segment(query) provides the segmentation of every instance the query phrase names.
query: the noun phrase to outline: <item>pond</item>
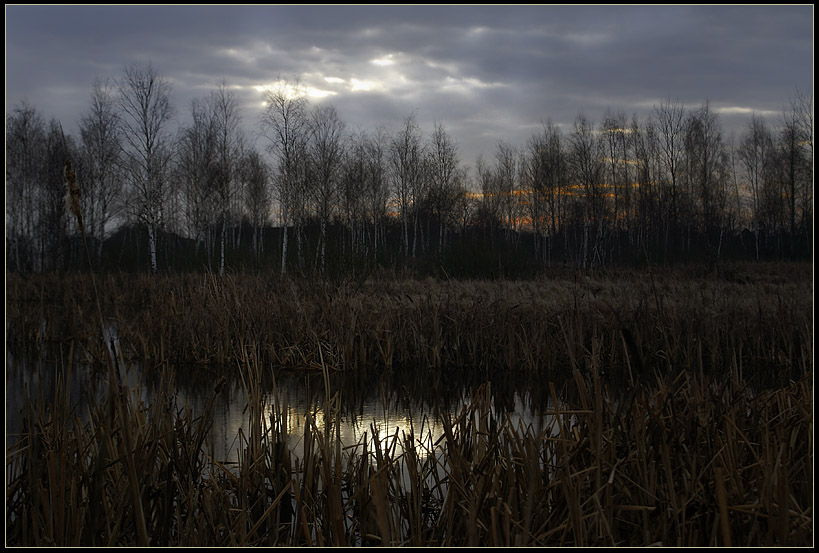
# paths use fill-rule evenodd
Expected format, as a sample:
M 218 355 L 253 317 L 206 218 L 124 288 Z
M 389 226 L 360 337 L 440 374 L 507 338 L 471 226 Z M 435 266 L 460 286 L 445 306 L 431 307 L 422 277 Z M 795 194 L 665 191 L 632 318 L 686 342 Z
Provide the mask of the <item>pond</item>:
M 442 419 L 454 420 L 480 387 L 487 385 L 491 395 L 490 418 L 499 423 L 507 418 L 515 426 L 522 425 L 538 432 L 554 423 L 552 401 L 545 383 L 537 385 L 513 374 L 506 374 L 494 381 L 475 375 L 431 373 L 420 369 L 416 374 L 386 372 L 364 375 L 328 374 L 326 379 L 321 373 L 265 369 L 257 384 L 261 386 L 263 422 L 269 429 L 272 413 L 279 413 L 286 421 L 287 446 L 296 457 L 302 458 L 302 443 L 305 427 L 311 421 L 321 433 L 325 430 L 327 398 L 336 397 L 339 423 L 338 434 L 343 449 L 368 440 L 370 448 L 376 435 L 384 447 L 401 445 L 404 436 L 414 435 L 421 456 L 443 436 Z M 65 360 L 53 352 L 47 360 L 25 361 L 7 350 L 6 373 L 6 425 L 7 451 L 16 441 L 22 425 L 21 409 L 36 398 L 45 405 L 53 404 L 56 390 L 62 389 L 80 420 L 87 423 L 89 406 L 104 400 L 107 388 L 107 372 Z M 215 396 L 210 411 L 212 422 L 207 445 L 208 454 L 227 466 L 237 463 L 243 437 L 249 434 L 251 416 L 246 388 L 248 381 L 238 368 L 208 368 L 196 366 L 168 367 L 174 371 L 174 413 L 188 408 L 195 417 L 201 416 L 213 393 L 218 374 L 226 376 L 225 384 Z M 143 370 L 141 363 L 133 362 L 121 371 L 121 378 L 135 397 L 148 406 L 152 401 L 158 380 L 157 370 Z M 67 380 L 67 386 L 57 386 Z

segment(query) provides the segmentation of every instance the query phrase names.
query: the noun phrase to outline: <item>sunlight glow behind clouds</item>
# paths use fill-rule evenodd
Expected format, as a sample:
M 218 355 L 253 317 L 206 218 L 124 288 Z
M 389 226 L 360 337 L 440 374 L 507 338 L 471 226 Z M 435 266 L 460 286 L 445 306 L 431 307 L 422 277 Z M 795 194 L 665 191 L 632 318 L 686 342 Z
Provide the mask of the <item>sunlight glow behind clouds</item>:
M 188 8 L 109 6 L 10 6 L 7 12 L 7 108 L 25 98 L 46 115 L 59 117 L 68 132 L 87 108 L 93 78 L 119 78 L 125 64 L 150 60 L 173 85 L 173 100 L 184 125 L 190 100 L 207 93 L 223 79 L 249 107 L 243 117 L 253 127 L 264 93 L 279 79 L 301 79 L 301 93 L 315 103 L 333 102 L 350 125 L 367 129 L 396 125 L 413 109 L 424 127 L 441 118 L 464 146 L 465 160 L 474 160 L 478 151 L 490 154 L 498 139 L 522 145 L 546 118 L 570 133 L 575 116 L 582 111 L 596 125 L 607 110 L 645 118 L 668 97 L 688 109 L 698 109 L 707 99 L 729 132 L 729 124 L 740 131 L 752 114 L 777 116 L 795 89 L 812 93 L 812 8 L 808 6 L 729 7 L 483 6 L 458 7 L 414 6 L 325 6 L 215 6 L 202 9 L 192 18 Z M 58 93 L 73 85 L 77 93 Z
M 322 90 L 310 87 L 308 87 L 305 89 L 307 96 L 315 98 L 322 98 L 328 96 L 334 96 L 338 94 L 337 92 L 333 91 Z
M 247 47 L 241 47 L 233 46 L 225 48 L 219 48 L 214 51 L 218 55 L 233 59 L 245 64 L 254 64 L 261 60 L 274 55 L 274 50 L 270 44 L 260 41 L 255 41 Z
M 370 60 L 370 64 L 371 63 L 378 66 L 387 66 L 394 65 L 395 62 L 392 59 L 392 53 L 390 55 L 380 58 Z
M 712 108 L 716 113 L 730 115 L 734 114 L 747 115 L 755 114 L 759 116 L 774 116 L 778 114 L 778 112 L 770 110 L 760 110 L 749 107 L 735 106 L 728 106 L 724 107 L 718 107 Z
M 338 92 L 319 89 L 314 87 L 308 86 L 295 87 L 289 84 L 286 85 L 274 82 L 272 83 L 254 86 L 257 91 L 264 94 L 270 91 L 275 91 L 281 88 L 288 98 L 293 98 L 302 96 L 306 96 L 314 98 L 322 98 L 328 96 L 333 96 Z M 264 106 L 267 103 L 263 102 Z
M 350 90 L 355 92 L 356 91 L 369 91 L 378 88 L 382 88 L 375 83 L 371 81 L 364 81 L 354 78 L 349 80 L 351 85 Z
M 487 83 L 475 78 L 468 77 L 464 78 L 446 77 L 440 85 L 440 89 L 446 92 L 466 95 L 475 93 L 480 89 L 503 87 L 508 86 L 501 83 Z

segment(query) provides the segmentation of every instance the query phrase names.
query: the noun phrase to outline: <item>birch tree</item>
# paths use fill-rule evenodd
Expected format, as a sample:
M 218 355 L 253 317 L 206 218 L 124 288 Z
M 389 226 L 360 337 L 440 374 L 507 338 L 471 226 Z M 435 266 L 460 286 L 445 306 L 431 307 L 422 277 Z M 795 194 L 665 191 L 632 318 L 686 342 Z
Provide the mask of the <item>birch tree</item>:
M 457 182 L 460 171 L 457 146 L 448 133 L 442 123 L 436 121 L 430 140 L 428 154 L 431 171 L 431 187 L 429 193 L 433 210 L 437 216 L 439 225 L 438 242 L 439 256 L 443 250 L 446 223 L 455 201 L 457 192 Z
M 282 239 L 281 275 L 286 275 L 288 227 L 295 220 L 299 225 L 304 183 L 304 154 L 308 135 L 307 102 L 298 79 L 293 83 L 280 78 L 273 87 L 263 94 L 266 105 L 262 118 L 262 131 L 268 141 L 270 150 L 277 162 L 275 180 L 281 212 Z M 300 241 L 300 233 L 298 227 L 295 232 Z
M 813 179 L 813 131 L 812 98 L 798 93 L 797 98 L 791 101 L 790 106 L 782 112 L 778 141 L 778 150 L 780 161 L 780 179 L 783 185 L 783 194 L 786 198 L 787 226 L 790 237 L 790 248 L 792 255 L 796 252 L 797 234 L 810 235 L 808 231 L 812 225 Z
M 679 188 L 678 184 L 680 168 L 682 162 L 685 120 L 685 109 L 677 103 L 669 100 L 655 107 L 656 126 L 660 158 L 670 190 L 670 229 L 676 240 L 679 204 Z M 666 247 L 668 234 L 666 232 Z
M 500 224 L 502 217 L 502 195 L 501 182 L 495 167 L 490 163 L 486 161 L 482 154 L 479 154 L 476 160 L 476 169 L 478 184 L 481 194 L 481 210 L 480 217 L 488 228 L 490 235 L 490 240 L 494 243 L 495 226 Z
M 754 113 L 742 136 L 738 153 L 744 168 L 749 190 L 751 194 L 752 206 L 753 230 L 755 241 L 756 259 L 759 260 L 760 227 L 762 219 L 763 191 L 764 182 L 772 162 L 773 150 L 773 142 L 771 134 L 763 119 Z
M 420 130 L 413 113 L 404 118 L 402 128 L 392 137 L 389 156 L 393 186 L 393 190 L 397 198 L 402 228 L 402 245 L 405 261 L 409 256 L 409 234 L 408 229 L 410 209 L 414 208 L 418 198 L 418 193 L 421 187 L 423 148 Z M 413 253 L 417 240 L 417 217 L 414 218 L 415 239 L 413 243 Z
M 116 108 L 115 90 L 110 82 L 98 80 L 94 82 L 90 108 L 82 117 L 80 124 L 81 150 L 81 170 L 80 175 L 82 191 L 81 200 L 83 211 L 83 218 L 90 234 L 96 241 L 96 252 L 97 262 L 101 260 L 103 243 L 107 232 L 108 225 L 122 207 L 121 196 L 123 188 L 122 181 L 122 131 L 120 118 Z
M 533 135 L 529 142 L 525 174 L 528 178 L 528 187 L 530 191 L 530 210 L 536 237 L 546 234 L 548 238 L 548 247 L 544 253 L 542 245 L 535 244 L 536 253 L 544 264 L 549 264 L 551 259 L 552 241 L 562 228 L 568 182 L 568 162 L 560 128 L 548 121 L 541 132 Z
M 519 203 L 517 195 L 519 191 L 517 184 L 518 170 L 518 154 L 516 149 L 511 145 L 503 141 L 499 141 L 495 153 L 495 172 L 500 200 L 502 214 L 507 242 L 513 243 L 517 235 L 517 219 Z
M 68 222 L 65 199 L 65 183 L 63 169 L 68 158 L 76 158 L 74 144 L 70 137 L 66 138 L 59 122 L 55 119 L 50 119 L 47 128 L 42 172 L 39 179 L 38 224 L 37 230 L 39 259 L 36 265 L 42 271 L 65 269 L 66 263 L 66 252 L 65 241 L 67 236 Z
M 654 117 L 649 117 L 642 125 L 635 115 L 630 126 L 630 149 L 635 168 L 635 181 L 637 185 L 636 206 L 637 244 L 647 248 L 653 238 L 659 239 L 660 220 L 657 202 L 656 182 L 660 164 L 659 160 L 657 132 Z
M 722 230 L 722 221 L 726 205 L 725 183 L 722 178 L 726 157 L 718 115 L 712 111 L 707 102 L 688 117 L 684 142 L 687 169 L 686 176 L 692 183 L 691 188 L 699 202 L 701 221 L 701 228 L 706 234 L 707 239 L 711 240 L 711 235 Z
M 6 235 L 8 260 L 17 271 L 29 271 L 33 269 L 33 255 L 34 247 L 39 183 L 45 151 L 45 124 L 42 117 L 35 108 L 26 102 L 22 102 L 6 116 Z
M 575 120 L 574 131 L 569 137 L 570 145 L 570 162 L 574 181 L 583 193 L 584 200 L 583 205 L 584 214 L 582 250 L 583 267 L 586 268 L 589 251 L 593 253 L 592 263 L 602 262 L 601 251 L 605 214 L 605 197 L 601 186 L 603 173 L 603 157 L 598 136 L 593 132 L 594 126 L 581 112 Z M 590 249 L 589 245 L 591 229 L 595 235 Z
M 608 185 L 612 198 L 612 219 L 618 245 L 619 245 L 619 234 L 624 224 L 627 226 L 629 222 L 629 211 L 631 200 L 627 159 L 627 142 L 626 138 L 627 132 L 625 115 L 621 113 L 614 115 L 607 113 L 601 125 L 601 132 L 605 149 L 606 169 Z
M 366 244 L 366 231 L 365 216 L 367 205 L 366 195 L 367 191 L 368 136 L 362 130 L 348 137 L 348 143 L 343 162 L 340 192 L 340 203 L 342 207 L 343 219 L 349 233 L 349 240 L 351 259 L 356 255 L 360 254 Z M 355 264 L 351 265 L 355 271 Z
M 241 169 L 241 177 L 245 183 L 245 209 L 249 216 L 253 231 L 252 247 L 257 263 L 264 251 L 263 230 L 269 221 L 271 206 L 270 169 L 256 150 L 250 150 L 245 155 L 240 165 Z
M 695 223 L 699 220 L 698 230 L 703 234 L 706 244 L 714 253 L 716 261 L 719 261 L 727 217 L 728 183 L 728 153 L 723 142 L 721 126 L 717 114 L 710 109 L 707 101 L 700 108 L 690 114 L 687 121 L 685 140 L 686 178 L 690 183 L 691 199 L 696 201 L 693 219 Z
M 209 104 L 216 140 L 216 161 L 215 172 L 213 181 L 215 188 L 219 209 L 220 239 L 220 256 L 219 275 L 224 274 L 226 260 L 226 234 L 231 205 L 235 195 L 235 188 L 239 187 L 238 170 L 238 165 L 244 141 L 240 128 L 241 116 L 238 101 L 234 93 L 228 90 L 223 80 L 218 86 L 216 91 L 212 92 L 209 98 Z
M 308 156 L 313 182 L 310 189 L 320 222 L 320 274 L 325 276 L 326 266 L 327 226 L 339 200 L 341 183 L 341 173 L 345 150 L 344 137 L 345 125 L 332 105 L 314 107 L 309 120 L 310 135 Z
M 172 191 L 168 183 L 171 155 L 171 144 L 167 133 L 174 113 L 170 98 L 171 86 L 167 79 L 160 75 L 149 61 L 145 65 L 133 64 L 128 66 L 119 82 L 119 106 L 122 112 L 123 138 L 131 212 L 140 223 L 145 225 L 148 235 L 151 269 L 155 274 L 157 270 L 157 233 L 165 222 L 165 209 Z
M 218 216 L 219 208 L 214 191 L 213 179 L 216 174 L 215 168 L 217 164 L 217 133 L 211 111 L 204 100 L 197 98 L 191 102 L 191 123 L 181 131 L 178 143 L 177 168 L 177 180 L 182 184 L 183 212 L 188 234 L 194 238 L 197 250 L 203 244 L 210 265 L 212 250 L 212 235 L 211 228 Z
M 383 229 L 383 223 L 386 216 L 388 199 L 390 195 L 387 163 L 388 151 L 388 136 L 385 128 L 381 127 L 376 130 L 374 135 L 367 137 L 365 144 L 366 163 L 365 170 L 365 193 L 368 216 L 372 224 L 372 259 L 374 263 L 378 263 L 379 241 L 385 242 L 385 233 Z

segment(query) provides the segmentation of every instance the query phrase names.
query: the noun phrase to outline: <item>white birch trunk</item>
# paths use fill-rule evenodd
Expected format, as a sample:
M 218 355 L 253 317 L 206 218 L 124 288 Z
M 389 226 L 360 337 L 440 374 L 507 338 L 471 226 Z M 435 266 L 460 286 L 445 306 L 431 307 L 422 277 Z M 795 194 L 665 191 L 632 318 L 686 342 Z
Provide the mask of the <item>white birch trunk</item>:
M 155 273 L 157 272 L 157 251 L 155 231 L 153 223 L 148 224 L 149 243 L 151 266 L 152 272 Z
M 287 244 L 288 242 L 287 236 L 287 232 L 288 228 L 286 224 L 283 227 L 282 250 L 281 267 L 281 274 L 283 277 L 286 273 Z
M 321 223 L 321 275 L 324 276 L 325 274 L 326 250 L 326 221 L 323 219 Z
M 219 273 L 221 277 L 224 274 L 225 264 L 225 253 L 226 231 L 226 218 L 223 213 L 222 224 L 220 242 L 220 268 Z

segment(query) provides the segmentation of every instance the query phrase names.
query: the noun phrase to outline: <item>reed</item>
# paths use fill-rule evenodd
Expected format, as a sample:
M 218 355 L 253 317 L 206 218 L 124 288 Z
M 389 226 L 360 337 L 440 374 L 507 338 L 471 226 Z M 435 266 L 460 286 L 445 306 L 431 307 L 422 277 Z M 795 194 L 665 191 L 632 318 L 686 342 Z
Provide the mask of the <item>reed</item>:
M 287 406 L 283 401 L 267 406 L 254 380 L 259 378 L 251 358 L 243 362 L 250 429 L 241 437 L 239 463 L 229 467 L 208 454 L 208 416 L 193 418 L 189 409 L 173 402 L 171 376 L 163 377 L 149 406 L 130 394 L 109 393 L 92 411 L 86 424 L 67 406 L 63 388 L 47 401 L 27 405 L 27 425 L 17 446 L 7 455 L 7 537 L 9 545 L 135 545 L 142 541 L 136 508 L 141 508 L 150 546 L 305 545 L 522 545 L 577 546 L 809 545 L 812 541 L 812 379 L 809 375 L 785 387 L 752 395 L 736 381 L 683 372 L 674 379 L 656 374 L 625 407 L 592 378 L 578 374 L 572 382 L 581 403 L 555 402 L 547 415 L 554 422 L 540 430 L 491 414 L 490 387 L 482 386 L 454 417 L 444 419 L 444 436 L 435 444 L 421 427 L 341 447 L 335 395 L 321 406 L 325 418 L 310 417 L 303 429 L 303 457 L 287 449 Z M 137 472 L 138 502 L 130 501 L 130 470 Z M 131 428 L 132 450 L 126 447 L 123 427 Z
M 693 278 L 675 273 L 655 275 L 651 280 L 629 272 L 603 280 L 570 278 L 524 282 L 448 281 L 365 282 L 358 285 L 299 284 L 293 281 L 246 275 L 105 276 L 106 298 L 101 310 L 116 324 L 121 351 L 127 358 L 151 364 L 167 363 L 230 367 L 250 347 L 263 365 L 300 370 L 374 373 L 385 370 L 495 374 L 499 371 L 518 371 L 543 379 L 570 375 L 572 367 L 585 371 L 593 336 L 598 338 L 603 376 L 633 379 L 648 376 L 653 367 L 701 367 L 704 371 L 717 374 L 737 370 L 761 386 L 786 383 L 811 369 L 812 321 L 810 275 L 789 268 L 795 278 L 776 280 L 775 274 L 749 271 L 739 280 Z M 75 340 L 85 361 L 106 367 L 106 353 L 92 309 L 95 293 L 83 275 L 51 276 L 23 279 L 11 274 L 7 284 L 8 341 L 18 349 Z
M 25 398 L 22 433 L 7 454 L 7 546 L 129 546 L 343 545 L 494 546 L 805 546 L 813 543 L 813 333 L 809 273 L 786 278 L 762 269 L 716 280 L 663 272 L 648 280 L 628 273 L 603 280 L 571 278 L 523 282 L 370 282 L 332 287 L 247 275 L 101 276 L 104 298 L 80 275 L 7 278 L 8 344 L 16 353 L 59 362 L 65 375 L 51 397 Z M 480 383 L 470 400 L 442 420 L 443 436 L 434 441 L 427 425 L 391 432 L 373 427 L 357 444 L 342 444 L 339 430 L 346 390 L 336 386 L 334 376 L 365 379 L 378 372 L 422 383 L 426 394 L 437 394 L 458 376 Z M 289 449 L 291 412 L 286 399 L 266 400 L 281 368 L 322 374 L 323 395 L 299 431 L 300 455 Z M 215 457 L 211 431 L 213 398 L 233 378 L 241 379 L 249 419 L 238 436 L 236 464 Z M 514 422 L 496 406 L 498 388 L 545 383 L 548 425 L 540 429 Z M 73 410 L 66 385 L 71 373 L 84 363 L 96 364 L 107 387 L 84 415 Z M 192 363 L 213 377 L 212 396 L 199 418 L 174 392 L 174 381 Z M 123 379 L 132 360 L 151 361 L 154 386 L 148 403 Z M 100 337 L 101 313 L 116 323 L 119 346 L 115 359 Z

